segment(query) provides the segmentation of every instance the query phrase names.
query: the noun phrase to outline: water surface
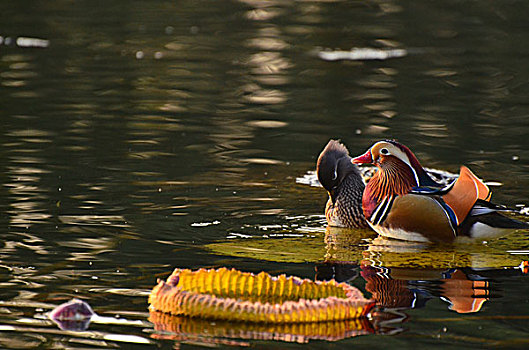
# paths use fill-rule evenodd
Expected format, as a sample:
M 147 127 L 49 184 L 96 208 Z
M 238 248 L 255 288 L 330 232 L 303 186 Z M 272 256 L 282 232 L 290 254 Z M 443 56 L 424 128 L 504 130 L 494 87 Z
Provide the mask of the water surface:
M 3 229 L 0 256 L 0 345 L 7 348 L 108 347 L 174 347 L 183 344 L 230 346 L 284 347 L 289 339 L 323 348 L 332 341 L 335 348 L 365 347 L 526 346 L 529 283 L 521 262 L 528 259 L 528 232 L 484 243 L 447 247 L 397 246 L 380 242 L 367 232 L 326 232 L 323 214 L 326 191 L 295 181 L 314 169 L 317 156 L 329 138 L 340 138 L 354 155 L 362 153 L 376 140 L 395 137 L 410 147 L 425 166 L 455 172 L 465 163 L 482 178 L 503 184 L 494 189 L 494 201 L 512 206 L 529 203 L 528 104 L 529 84 L 526 2 L 416 1 L 172 1 L 46 1 L 22 1 L 0 3 L 0 182 L 0 219 Z M 147 310 L 147 295 L 158 279 L 166 277 L 176 266 L 187 268 L 226 266 L 248 271 L 347 281 L 377 298 L 385 310 L 371 325 L 334 339 L 247 336 L 263 330 L 246 330 L 234 339 L 227 336 L 229 325 L 183 323 L 188 333 L 155 330 Z M 68 333 L 45 319 L 44 312 L 74 297 L 85 299 L 100 316 L 118 317 L 126 322 L 93 322 L 86 332 Z M 348 51 L 353 48 L 367 48 L 378 54 L 398 49 L 406 55 L 330 60 L 318 53 Z

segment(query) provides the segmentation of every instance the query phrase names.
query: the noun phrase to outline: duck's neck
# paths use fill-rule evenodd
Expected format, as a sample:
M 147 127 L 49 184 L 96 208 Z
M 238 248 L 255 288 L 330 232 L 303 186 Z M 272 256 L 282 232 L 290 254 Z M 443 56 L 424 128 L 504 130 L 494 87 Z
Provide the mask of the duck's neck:
M 364 210 L 365 216 L 369 218 L 379 203 L 387 197 L 406 194 L 414 187 L 418 185 L 415 178 L 415 175 L 407 165 L 401 162 L 396 161 L 394 162 L 388 162 L 382 165 L 368 183 L 364 192 L 362 203 Z

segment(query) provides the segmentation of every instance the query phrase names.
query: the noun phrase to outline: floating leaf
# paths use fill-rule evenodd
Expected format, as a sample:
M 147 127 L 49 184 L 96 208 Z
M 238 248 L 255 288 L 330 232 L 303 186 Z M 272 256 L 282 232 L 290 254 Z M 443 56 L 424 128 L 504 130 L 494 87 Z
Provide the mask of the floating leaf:
M 345 283 L 338 283 L 333 280 L 326 282 L 282 276 L 274 277 L 264 272 L 257 274 L 242 272 L 232 269 L 221 268 L 216 270 L 201 269 L 196 271 L 185 269 L 176 269 L 166 282 L 160 281 L 153 289 L 149 297 L 150 309 L 177 315 L 202 318 L 271 323 L 291 323 L 348 320 L 365 316 L 374 305 L 373 301 L 365 299 L 359 290 Z

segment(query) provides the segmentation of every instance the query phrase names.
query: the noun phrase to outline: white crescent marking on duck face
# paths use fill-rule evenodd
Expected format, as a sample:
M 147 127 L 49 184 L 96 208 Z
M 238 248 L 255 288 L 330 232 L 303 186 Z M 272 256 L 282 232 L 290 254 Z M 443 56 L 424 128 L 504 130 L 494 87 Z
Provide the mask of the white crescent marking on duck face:
M 416 181 L 418 187 L 419 186 L 420 186 L 418 175 L 412 165 L 407 154 L 400 149 L 395 145 L 387 142 L 385 141 L 379 141 L 372 146 L 371 149 L 375 147 L 378 144 L 387 144 L 386 149 L 390 150 L 388 155 L 392 155 L 396 157 L 408 165 L 412 172 Z
M 415 170 L 411 164 L 411 163 L 407 154 L 396 147 L 397 146 L 392 145 L 395 150 L 394 154 L 392 154 L 408 165 L 411 170 L 412 171 L 418 187 L 420 184 L 418 176 Z

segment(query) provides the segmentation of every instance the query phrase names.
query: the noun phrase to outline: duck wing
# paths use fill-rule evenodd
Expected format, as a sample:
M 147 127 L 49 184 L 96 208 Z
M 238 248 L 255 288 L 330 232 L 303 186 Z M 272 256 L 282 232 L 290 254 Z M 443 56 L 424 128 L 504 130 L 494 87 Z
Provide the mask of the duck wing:
M 463 222 L 478 201 L 489 202 L 492 193 L 488 187 L 475 175 L 465 166 L 461 166 L 459 177 L 449 185 L 444 188 L 423 186 L 414 188 L 409 192 L 413 194 L 432 195 L 441 196 L 444 202 L 451 210 L 455 216 L 455 222 L 456 226 Z
M 463 222 L 478 200 L 489 201 L 491 196 L 491 192 L 487 185 L 486 185 L 465 166 L 461 166 L 460 170 L 460 174 L 458 178 L 451 187 L 442 197 L 445 203 L 452 209 L 456 216 L 458 225 Z

